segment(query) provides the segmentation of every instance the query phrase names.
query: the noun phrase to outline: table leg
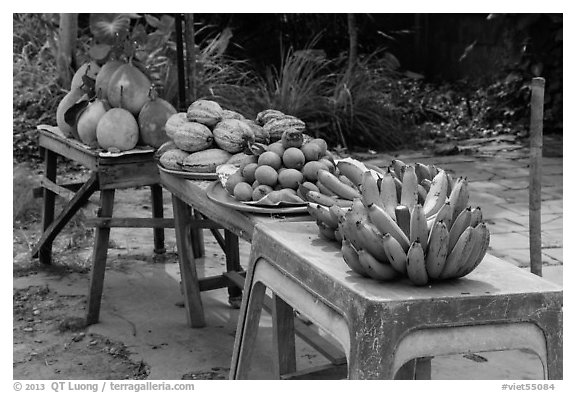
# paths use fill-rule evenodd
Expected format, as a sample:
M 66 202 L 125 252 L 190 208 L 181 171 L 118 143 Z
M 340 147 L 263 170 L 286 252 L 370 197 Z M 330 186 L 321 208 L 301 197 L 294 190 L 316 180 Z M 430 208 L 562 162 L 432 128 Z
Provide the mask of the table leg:
M 247 304 L 243 303 L 246 308 L 245 312 L 241 311 L 239 315 L 245 317 L 239 320 L 231 369 L 230 379 L 248 379 L 248 375 L 250 368 L 250 362 L 256 339 L 265 295 L 266 288 L 261 282 L 256 282 L 248 291 L 248 295 Z
M 155 184 L 150 186 L 151 191 L 152 209 L 153 218 L 164 218 L 163 205 L 163 197 L 162 188 L 159 184 Z M 166 252 L 165 245 L 165 237 L 164 228 L 153 228 L 154 242 L 154 252 L 158 254 L 162 254 Z
M 188 326 L 200 328 L 205 326 L 205 322 L 196 267 L 192 247 L 191 235 L 192 231 L 189 224 L 191 216 L 191 207 L 177 197 L 173 195 L 172 199 L 175 230 L 179 263 L 183 292 L 187 313 Z
M 43 232 L 47 230 L 54 219 L 55 199 L 55 193 L 44 187 L 43 192 L 42 225 Z M 44 149 L 45 169 L 45 178 L 53 182 L 56 182 L 57 168 L 57 154 L 48 149 Z M 51 264 L 52 260 L 52 240 L 45 243 L 39 250 L 39 254 L 38 254 L 40 262 L 44 264 Z
M 93 253 L 92 262 L 92 268 L 89 293 L 88 298 L 88 308 L 86 322 L 88 326 L 98 322 L 104 281 L 108 247 L 110 231 L 110 227 L 98 227 L 96 229 Z M 115 189 L 109 189 L 100 191 L 100 207 L 98 213 L 98 217 L 112 217 L 113 211 Z
M 224 231 L 225 236 L 224 243 L 225 241 L 226 268 L 226 272 L 235 271 L 242 271 L 242 268 L 240 264 L 239 245 L 239 240 L 237 236 L 230 231 L 226 230 Z M 240 308 L 242 294 L 242 290 L 236 286 L 233 285 L 228 287 L 229 303 L 233 308 Z
M 273 322 L 273 342 L 274 356 L 273 356 L 275 379 L 280 379 L 282 375 L 296 372 L 295 336 L 294 319 L 294 313 L 292 307 L 285 302 L 279 297 L 273 294 L 272 320 Z
M 190 235 L 192 239 L 192 243 L 194 258 L 201 258 L 205 256 L 204 238 L 203 233 L 203 228 L 196 228 L 192 226 L 190 229 Z M 194 211 L 193 217 L 197 219 L 201 219 L 203 218 L 200 212 Z

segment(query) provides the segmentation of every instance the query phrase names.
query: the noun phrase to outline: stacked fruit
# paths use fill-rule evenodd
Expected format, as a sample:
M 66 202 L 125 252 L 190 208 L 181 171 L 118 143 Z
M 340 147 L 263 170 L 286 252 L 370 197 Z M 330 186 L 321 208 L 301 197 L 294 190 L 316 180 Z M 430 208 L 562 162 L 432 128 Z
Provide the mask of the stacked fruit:
M 468 181 L 464 178 L 452 179 L 448 173 L 432 165 L 421 164 L 407 165 L 399 160 L 394 160 L 386 170 L 365 170 L 359 162 L 352 160 L 343 160 L 336 164 L 341 177 L 334 176 L 326 177 L 326 185 L 334 195 L 309 190 L 306 195 L 309 202 L 308 211 L 317 220 L 320 236 L 340 242 L 344 260 L 354 272 L 378 280 L 392 280 L 406 275 L 415 285 L 424 285 L 431 281 L 463 277 L 473 271 L 482 260 L 488 248 L 490 236 L 487 226 L 482 220 L 481 208 L 469 206 Z
M 230 195 L 243 202 L 261 201 L 264 197 L 268 203 L 272 204 L 280 202 L 305 203 L 302 195 L 297 192 L 302 183 L 316 181 L 319 169 L 334 170 L 335 166 L 334 159 L 328 150 L 326 141 L 321 138 L 312 138 L 304 133 L 305 125 L 303 121 L 292 116 L 285 115 L 275 110 L 266 110 L 258 114 L 254 123 L 265 131 L 272 142 L 268 144 L 256 142 L 249 144 L 249 153 L 236 162 L 238 167 L 226 180 L 225 187 Z
M 136 66 L 129 62 L 110 60 L 101 66 L 94 62 L 85 63 L 79 68 L 72 79 L 70 92 L 62 99 L 57 109 L 57 126 L 66 137 L 77 139 L 89 146 L 117 152 L 131 150 L 138 144 L 151 146 L 157 148 L 168 140 L 164 127 L 167 120 L 176 111 L 170 103 L 159 97 L 147 76 Z

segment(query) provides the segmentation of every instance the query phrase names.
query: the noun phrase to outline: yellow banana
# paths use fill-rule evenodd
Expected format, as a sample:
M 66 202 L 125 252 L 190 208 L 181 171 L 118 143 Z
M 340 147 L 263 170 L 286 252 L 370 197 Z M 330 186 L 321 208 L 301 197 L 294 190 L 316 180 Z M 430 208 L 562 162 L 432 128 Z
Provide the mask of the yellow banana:
M 380 193 L 377 182 L 376 178 L 373 176 L 371 171 L 365 171 L 362 176 L 362 182 L 360 187 L 362 199 L 362 201 L 366 207 L 372 204 L 376 204 L 383 208 L 383 204 L 380 198 Z
M 401 201 L 402 188 L 402 184 L 401 180 L 398 179 L 400 178 L 394 177 L 395 187 L 396 185 L 397 202 L 400 203 Z
M 472 253 L 474 254 L 469 260 L 464 267 L 460 269 L 457 273 L 457 277 L 462 277 L 470 273 L 481 263 L 485 256 L 489 246 L 490 238 L 490 234 L 486 225 L 483 221 L 473 229 L 480 234 L 480 240 L 477 242 L 481 245 L 477 248 L 476 244 Z
M 333 217 L 328 207 L 316 203 L 308 202 L 307 206 L 307 210 L 310 215 L 318 221 L 323 223 L 330 228 L 335 229 L 338 227 L 338 220 Z
M 417 184 L 417 189 L 418 199 L 417 203 L 423 205 L 425 201 L 427 196 L 427 192 L 425 188 L 425 187 L 420 184 Z
M 428 165 L 417 162 L 414 165 L 416 174 L 418 179 L 418 183 L 425 179 L 432 180 L 433 176 L 432 178 Z
M 330 241 L 334 241 L 336 240 L 335 235 L 335 229 L 330 227 L 324 223 L 320 221 L 317 221 L 317 225 L 319 229 L 319 233 L 321 237 L 325 239 Z
M 418 241 L 414 241 L 410 246 L 407 252 L 407 265 L 406 263 L 407 273 L 408 277 L 412 283 L 419 286 L 427 284 L 429 280 L 426 268 L 424 253 L 422 247 Z
M 336 228 L 335 230 L 334 228 L 334 233 L 335 241 L 339 243 L 341 243 L 343 239 L 343 237 L 339 229 L 340 228 Z
M 337 196 L 334 192 L 323 184 L 322 183 L 319 179 L 315 183 L 316 187 L 318 188 L 319 192 L 325 195 L 330 196 L 332 197 Z
M 434 178 L 438 172 L 439 168 L 432 164 L 429 164 L 428 167 L 430 174 L 430 180 Z
M 411 216 L 410 212 L 407 207 L 402 205 L 398 205 L 395 210 L 395 213 L 393 217 L 406 236 L 409 238 L 410 236 L 410 226 Z
M 361 197 L 360 193 L 354 188 L 346 184 L 339 180 L 337 176 L 324 169 L 318 169 L 318 179 L 321 183 L 338 196 L 344 199 L 353 200 L 354 198 Z
M 352 205 L 352 201 L 350 200 L 335 197 L 331 197 L 316 191 L 310 190 L 307 194 L 307 201 L 317 203 L 329 207 L 335 204 L 341 207 L 349 207 Z
M 396 187 L 394 179 L 390 171 L 383 174 L 380 184 L 379 197 L 381 201 L 382 205 L 384 209 L 391 217 L 395 217 L 395 210 L 398 204 L 398 199 Z
M 341 174 L 350 180 L 353 184 L 357 186 L 361 184 L 361 180 L 364 170 L 360 167 L 351 162 L 347 161 L 339 161 L 336 165 Z
M 318 187 L 314 184 L 308 181 L 305 181 L 299 185 L 297 193 L 298 193 L 300 197 L 304 200 L 308 200 L 307 195 L 309 191 L 314 191 L 319 192 L 319 191 Z
M 433 179 L 431 183 L 423 206 L 426 216 L 429 217 L 437 213 L 444 204 L 448 196 L 448 184 L 449 180 L 445 171 L 439 171 L 437 175 Z
M 461 211 L 465 209 L 468 205 L 469 199 L 468 183 L 466 178 L 459 177 L 453 187 L 449 197 L 449 199 L 453 208 L 453 220 L 459 215 Z
M 449 201 L 447 200 L 436 214 L 432 216 L 427 218 L 428 226 L 429 231 L 436 222 L 443 221 L 448 229 L 450 230 L 452 223 L 452 207 Z
M 406 165 L 402 160 L 396 159 L 391 160 L 391 165 L 394 171 L 394 172 L 399 180 L 402 181 L 403 179 L 404 172 Z
M 418 241 L 423 249 L 423 250 L 427 250 L 428 238 L 428 232 L 427 221 L 423 209 L 422 205 L 417 204 L 411 213 L 410 222 L 410 228 L 409 241 L 411 242 Z
M 483 238 L 483 234 L 480 228 L 471 227 L 472 229 L 471 241 L 472 243 L 472 250 L 470 254 L 466 260 L 461 264 L 459 268 L 456 272 L 455 277 L 462 277 L 464 272 L 465 272 L 467 267 L 473 265 L 481 250 L 482 246 Z
M 344 238 L 341 245 L 341 250 L 345 263 L 355 272 L 360 275 L 366 277 L 370 277 L 360 263 L 359 260 L 358 254 L 356 250 L 352 245 L 350 241 Z
M 346 211 L 345 209 L 335 204 L 328 208 L 329 212 L 333 219 L 337 222 L 343 221 Z
M 449 233 L 443 221 L 435 222 L 434 226 L 431 230 L 425 258 L 426 268 L 428 275 L 430 279 L 438 279 L 444 267 L 448 253 L 448 241 Z
M 362 203 L 360 198 L 355 198 L 352 202 L 350 209 L 345 213 L 345 220 L 354 223 L 368 218 L 368 210 L 366 206 Z
M 382 243 L 389 262 L 395 270 L 402 274 L 406 274 L 406 267 L 407 255 L 398 241 L 387 232 L 382 238 Z
M 468 207 L 461 212 L 456 218 L 453 223 L 450 229 L 449 234 L 448 252 L 451 252 L 453 248 L 460 236 L 466 228 L 470 226 L 471 216 L 471 209 Z
M 359 248 L 366 250 L 375 258 L 382 263 L 389 262 L 382 243 L 382 235 L 374 226 L 374 225 L 367 220 L 356 221 L 356 225 Z
M 446 279 L 455 278 L 457 273 L 463 264 L 465 264 L 469 257 L 474 245 L 472 238 L 473 227 L 467 227 L 458 240 L 450 253 L 448 254 L 444 268 L 440 276 L 441 279 Z
M 418 191 L 417 189 L 418 181 L 417 177 L 415 173 L 414 166 L 410 165 L 406 165 L 402 181 L 401 199 L 400 202 L 403 205 L 408 207 L 411 212 L 418 200 Z
M 380 262 L 366 250 L 361 249 L 357 251 L 359 262 L 361 265 L 371 278 L 380 281 L 388 281 L 396 279 L 399 275 L 397 271 L 388 263 L 382 263 Z
M 380 233 L 384 234 L 389 233 L 400 243 L 404 250 L 407 250 L 409 247 L 409 240 L 406 235 L 394 220 L 385 210 L 374 204 L 368 207 L 368 215 L 372 223 L 373 223 Z
M 358 189 L 358 185 L 353 183 L 349 178 L 344 175 L 340 174 L 341 175 L 338 175 L 339 180 L 353 188 Z
M 451 174 L 447 172 L 446 173 L 448 180 L 448 196 L 450 195 L 455 183 L 455 182 Z
M 385 173 L 386 170 L 375 165 L 367 162 L 364 163 L 364 164 L 366 168 L 375 172 L 381 175 Z
M 483 218 L 482 212 L 480 207 L 479 206 L 472 209 L 471 214 L 471 219 L 470 226 L 476 227 L 476 226 L 482 222 Z

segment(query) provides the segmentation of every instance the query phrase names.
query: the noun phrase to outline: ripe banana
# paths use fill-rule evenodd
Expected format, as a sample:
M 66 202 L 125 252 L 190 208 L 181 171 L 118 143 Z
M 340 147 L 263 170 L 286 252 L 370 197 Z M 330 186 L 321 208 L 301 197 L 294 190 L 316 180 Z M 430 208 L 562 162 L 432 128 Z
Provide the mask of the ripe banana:
M 410 243 L 417 241 L 420 243 L 423 250 L 427 250 L 428 238 L 428 232 L 427 221 L 423 209 L 422 205 L 417 204 L 411 213 L 410 222 L 410 230 L 409 239 Z
M 398 272 L 388 263 L 382 263 L 380 262 L 366 250 L 361 249 L 357 251 L 359 262 L 361 265 L 371 278 L 380 281 L 389 281 L 395 279 L 399 276 Z
M 418 183 L 425 179 L 432 180 L 433 176 L 432 178 L 428 165 L 417 162 L 414 164 L 415 170 L 415 172 L 418 178 Z
M 406 165 L 402 160 L 396 159 L 391 160 L 391 165 L 395 173 L 400 181 L 404 180 L 403 179 L 404 172 Z
M 321 237 L 325 239 L 330 241 L 334 241 L 336 240 L 335 235 L 335 229 L 331 227 L 320 221 L 317 221 L 317 225 L 319 229 L 319 233 Z
M 335 204 L 341 207 L 349 207 L 352 205 L 352 201 L 345 199 L 335 197 L 331 197 L 316 191 L 310 190 L 307 194 L 307 201 L 317 203 L 329 207 Z
M 402 205 L 398 205 L 395 210 L 394 216 L 390 215 L 393 219 L 395 216 L 395 220 L 404 233 L 409 239 L 410 235 L 410 226 L 411 216 L 410 212 L 407 207 Z
M 455 182 L 451 174 L 447 172 L 446 173 L 446 174 L 448 178 L 449 182 L 448 183 L 448 196 L 450 195 L 455 183 Z
M 307 206 L 307 210 L 310 215 L 315 218 L 317 222 L 321 222 L 327 226 L 332 229 L 337 229 L 339 221 L 332 216 L 328 207 L 316 203 L 308 202 Z
M 422 185 L 428 194 L 429 190 L 430 192 L 430 186 L 431 188 L 432 181 L 428 179 L 425 179 L 420 182 L 421 187 Z
M 351 162 L 347 161 L 339 161 L 336 165 L 341 174 L 350 180 L 353 184 L 357 186 L 361 184 L 361 180 L 364 170 L 359 166 Z
M 364 163 L 365 167 L 370 170 L 375 172 L 381 175 L 385 173 L 386 171 L 385 169 L 381 168 L 376 165 L 369 163 Z
M 307 195 L 308 191 L 314 191 L 319 192 L 319 191 L 318 187 L 314 184 L 308 181 L 305 181 L 298 186 L 298 189 L 297 194 L 304 200 L 308 200 Z
M 429 231 L 436 222 L 443 221 L 448 229 L 450 230 L 452 223 L 452 207 L 448 199 L 442 206 L 440 210 L 436 214 L 432 216 L 427 218 L 428 226 Z
M 450 253 L 455 245 L 459 238 L 466 228 L 470 226 L 471 216 L 471 209 L 468 207 L 461 212 L 456 218 L 453 223 L 450 229 L 449 234 L 448 252 Z
M 457 277 L 462 277 L 470 273 L 481 263 L 485 256 L 489 246 L 490 238 L 490 234 L 486 225 L 483 221 L 473 229 L 480 233 L 480 241 L 479 239 L 480 246 L 478 250 L 476 250 L 476 245 L 475 248 L 476 254 L 470 258 L 466 265 L 457 272 Z
M 398 204 L 398 199 L 395 181 L 392 175 L 389 170 L 381 177 L 379 196 L 384 209 L 391 217 L 395 217 L 395 210 Z
M 410 244 L 409 239 L 406 235 L 394 220 L 385 210 L 374 204 L 368 207 L 368 215 L 371 221 L 379 231 L 379 232 L 383 234 L 390 233 L 401 245 L 404 250 L 408 249 Z
M 446 279 L 455 278 L 457 273 L 463 264 L 465 264 L 469 257 L 474 245 L 472 238 L 473 227 L 467 227 L 458 240 L 450 253 L 448 254 L 444 268 L 440 276 L 441 279 Z
M 343 239 L 342 233 L 341 235 L 339 228 L 338 230 L 338 228 L 334 230 L 334 237 L 336 242 L 341 243 Z
M 427 196 L 427 192 L 425 188 L 421 184 L 417 184 L 417 189 L 418 199 L 417 203 L 423 205 L 425 201 Z
M 318 188 L 319 192 L 325 195 L 332 197 L 336 196 L 336 194 L 329 189 L 329 188 L 322 184 L 323 183 L 319 180 L 318 179 L 315 183 L 316 187 Z
M 367 220 L 356 221 L 356 226 L 359 248 L 366 250 L 375 258 L 382 263 L 387 263 L 388 259 L 382 243 L 382 235 L 374 226 L 374 225 Z
M 478 228 L 471 227 L 472 229 L 471 241 L 473 245 L 472 246 L 472 250 L 466 261 L 460 265 L 459 269 L 455 272 L 455 277 L 462 277 L 462 273 L 466 270 L 467 267 L 473 265 L 480 252 L 482 247 L 483 235 L 482 231 Z
M 403 205 L 408 207 L 411 212 L 418 200 L 418 189 L 417 191 L 418 180 L 415 171 L 414 166 L 410 165 L 406 165 L 402 181 L 402 185 L 401 198 L 400 203 Z
M 360 198 L 355 198 L 352 202 L 350 209 L 345 213 L 345 220 L 354 223 L 358 221 L 364 220 L 368 218 L 368 211 L 367 207 L 365 207 Z
M 423 249 L 421 245 L 417 240 L 410 245 L 410 247 L 407 252 L 407 265 L 406 263 L 407 273 L 408 277 L 412 283 L 419 286 L 427 284 L 429 279 L 427 274 L 424 253 Z
M 382 243 L 389 262 L 393 268 L 402 274 L 406 274 L 406 267 L 407 255 L 398 241 L 387 232 L 382 238 Z
M 483 218 L 482 212 L 480 207 L 479 206 L 473 209 L 472 210 L 471 215 L 471 219 L 470 226 L 476 227 L 478 224 L 482 222 Z
M 360 193 L 354 188 L 346 184 L 339 180 L 337 176 L 324 169 L 318 169 L 318 179 L 321 183 L 338 196 L 344 199 L 353 200 L 354 198 L 361 197 Z
M 399 203 L 401 202 L 402 186 L 402 182 L 399 178 L 395 177 L 394 176 L 395 187 L 396 185 L 397 202 Z
M 449 199 L 453 208 L 453 220 L 459 215 L 461 211 L 465 209 L 468 205 L 469 199 L 468 183 L 466 178 L 460 177 L 454 185 L 450 194 Z
M 430 188 L 423 206 L 426 216 L 429 217 L 437 213 L 446 201 L 448 194 L 448 183 L 449 181 L 446 172 L 441 170 L 433 179 L 430 185 Z
M 353 183 L 349 178 L 344 175 L 340 174 L 341 175 L 338 175 L 339 180 L 353 188 L 358 189 L 358 185 Z
M 367 273 L 362 266 L 359 261 L 358 254 L 356 250 L 352 245 L 350 241 L 344 238 L 341 245 L 341 250 L 345 263 L 355 272 L 365 277 L 369 277 Z
M 438 279 L 440 276 L 445 264 L 448 253 L 448 241 L 449 233 L 443 220 L 435 223 L 431 230 L 428 242 L 428 246 L 425 258 L 426 269 L 430 279 Z
M 439 170 L 439 168 L 432 164 L 429 164 L 428 167 L 430 174 L 430 179 L 433 179 L 435 177 Z
M 380 198 L 380 193 L 377 182 L 376 178 L 373 176 L 371 171 L 365 171 L 362 176 L 362 182 L 360 188 L 362 201 L 366 207 L 372 204 L 376 204 L 381 207 L 384 208 L 383 204 Z

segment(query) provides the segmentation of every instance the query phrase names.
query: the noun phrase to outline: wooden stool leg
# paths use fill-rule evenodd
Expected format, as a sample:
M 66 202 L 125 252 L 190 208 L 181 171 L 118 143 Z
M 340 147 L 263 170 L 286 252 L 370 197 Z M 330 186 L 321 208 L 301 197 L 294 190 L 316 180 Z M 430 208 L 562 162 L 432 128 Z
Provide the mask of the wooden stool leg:
M 294 319 L 294 313 L 292 307 L 286 303 L 279 297 L 273 294 L 272 321 L 273 319 L 273 344 L 274 354 L 273 358 L 275 378 L 280 379 L 282 375 L 296 372 L 295 336 Z
M 250 362 L 256 339 L 264 300 L 266 287 L 262 283 L 256 282 L 249 291 L 248 303 L 246 306 L 246 311 L 239 314 L 245 317 L 244 321 L 239 321 L 239 332 L 237 332 L 237 340 L 239 340 L 239 344 L 235 344 L 235 353 L 233 357 L 233 361 L 231 371 L 231 379 L 248 379 L 248 375 L 250 368 Z
M 54 219 L 55 199 L 55 193 L 44 187 L 43 192 L 42 223 L 43 232 L 47 230 Z M 53 182 L 56 182 L 57 167 L 57 154 L 48 149 L 44 149 L 45 169 L 45 178 Z M 52 241 L 50 240 L 41 247 L 38 254 L 40 262 L 44 264 L 51 264 L 52 260 Z
M 226 272 L 235 271 L 242 271 L 242 268 L 240 264 L 239 245 L 239 240 L 237 236 L 228 230 L 225 230 L 225 244 L 226 266 Z M 234 285 L 228 287 L 229 303 L 233 308 L 240 308 L 242 294 L 242 290 Z
M 108 247 L 110 231 L 110 227 L 98 227 L 96 229 L 92 261 L 92 268 L 88 298 L 88 306 L 86 324 L 90 325 L 98 322 L 104 281 Z M 101 190 L 100 199 L 100 207 L 98 213 L 98 217 L 112 217 L 113 211 L 115 189 Z
M 151 191 L 152 209 L 153 218 L 164 218 L 163 205 L 163 199 L 162 188 L 159 184 L 155 184 L 150 186 Z M 164 228 L 153 228 L 154 240 L 154 252 L 158 254 L 162 254 L 166 252 L 165 245 L 165 237 Z
M 205 248 L 204 243 L 203 228 L 198 228 L 190 227 L 190 237 L 192 238 L 192 242 L 194 258 L 201 258 L 205 256 Z M 193 217 L 197 219 L 203 219 L 202 215 L 198 212 L 194 210 Z
M 187 312 L 187 318 L 189 326 L 197 328 L 204 327 L 205 323 L 204 315 L 200 292 L 199 284 L 193 252 L 192 250 L 191 233 L 189 222 L 191 215 L 191 207 L 177 197 L 173 195 L 172 198 L 176 240 L 183 293 Z

